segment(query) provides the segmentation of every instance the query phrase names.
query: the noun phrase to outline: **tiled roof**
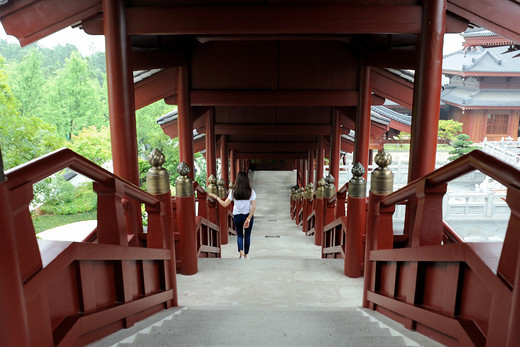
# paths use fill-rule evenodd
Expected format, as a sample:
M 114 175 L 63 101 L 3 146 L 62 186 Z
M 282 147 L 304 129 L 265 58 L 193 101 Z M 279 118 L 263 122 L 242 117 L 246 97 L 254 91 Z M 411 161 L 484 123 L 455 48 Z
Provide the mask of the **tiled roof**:
M 441 100 L 447 103 L 456 105 L 462 108 L 480 108 L 484 107 L 515 108 L 520 107 L 520 90 L 488 89 L 484 89 L 478 90 L 447 85 L 441 94 Z
M 139 82 L 151 76 L 156 73 L 160 72 L 163 69 L 154 69 L 152 70 L 144 70 L 134 71 L 133 75 L 134 83 L 134 84 Z
M 443 63 L 443 71 L 477 72 L 496 73 L 516 73 L 520 74 L 520 60 L 513 57 L 519 53 L 517 51 L 505 53 L 507 51 L 507 47 L 502 46 L 489 48 L 483 48 L 478 46 L 465 50 L 463 50 L 444 56 Z
M 409 126 L 411 126 L 411 116 L 403 114 L 400 113 L 392 110 L 384 106 L 371 106 L 372 113 L 372 117 L 375 114 L 382 116 L 391 120 L 393 120 Z
M 177 109 L 176 109 L 167 113 L 156 120 L 159 125 L 165 124 L 177 119 L 178 117 L 178 113 Z
M 397 69 L 387 68 L 384 70 L 386 70 L 392 73 L 413 83 L 414 81 L 414 77 L 415 71 L 413 70 Z
M 476 27 L 475 28 L 471 28 L 466 30 L 462 35 L 464 37 L 481 37 L 498 36 L 497 34 L 491 31 L 484 28 Z

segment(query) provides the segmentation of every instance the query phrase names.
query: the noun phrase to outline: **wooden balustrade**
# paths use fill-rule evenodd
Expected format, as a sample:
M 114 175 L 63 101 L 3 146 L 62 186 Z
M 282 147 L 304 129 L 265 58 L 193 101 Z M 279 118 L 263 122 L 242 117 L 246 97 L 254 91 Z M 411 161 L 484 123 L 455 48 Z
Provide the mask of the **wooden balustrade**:
M 7 180 L 1 183 L 2 205 L 7 212 L 2 214 L 2 223 L 8 226 L 4 240 L 12 238 L 15 242 L 14 262 L 1 262 L 2 274 L 12 274 L 17 276 L 2 276 L 19 280 L 1 286 L 0 298 L 4 313 L 15 317 L 22 311 L 27 329 L 20 328 L 8 330 L 1 327 L 2 341 L 26 341 L 28 345 L 84 345 L 122 328 L 130 326 L 136 321 L 177 303 L 175 260 L 175 252 L 173 248 L 173 220 L 169 194 L 154 196 L 143 191 L 138 187 L 114 175 L 68 149 L 62 149 L 6 172 Z M 98 225 L 94 234 L 89 235 L 87 242 L 45 241 L 36 239 L 29 208 L 33 195 L 32 188 L 33 184 L 67 167 L 93 180 L 95 190 L 98 195 Z M 142 234 L 142 224 L 137 222 L 138 211 L 133 207 L 143 203 L 149 214 L 148 233 Z M 16 308 L 6 302 L 13 300 L 13 290 L 24 302 Z M 19 312 L 4 312 L 10 308 Z
M 401 322 L 407 327 L 418 331 L 448 345 L 466 345 L 517 346 L 520 342 L 520 332 L 517 327 L 520 316 L 520 234 L 517 229 L 520 224 L 520 171 L 480 151 L 473 152 L 409 184 L 403 188 L 387 196 L 371 195 L 369 201 L 365 269 L 364 306 L 375 309 Z M 442 198 L 447 182 L 474 170 L 478 170 L 498 181 L 507 188 L 507 202 L 511 210 L 511 214 L 504 242 L 466 243 L 442 220 Z M 408 214 L 412 219 L 405 226 L 404 233 L 411 238 L 403 248 L 395 249 L 392 221 L 392 217 L 396 204 L 407 203 L 415 210 Z

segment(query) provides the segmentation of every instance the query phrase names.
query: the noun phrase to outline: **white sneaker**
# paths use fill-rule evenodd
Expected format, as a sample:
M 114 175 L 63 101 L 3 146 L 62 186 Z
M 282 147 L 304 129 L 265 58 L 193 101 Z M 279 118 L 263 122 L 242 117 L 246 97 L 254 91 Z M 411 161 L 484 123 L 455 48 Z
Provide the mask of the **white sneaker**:
M 239 259 L 244 259 L 244 256 L 240 256 Z

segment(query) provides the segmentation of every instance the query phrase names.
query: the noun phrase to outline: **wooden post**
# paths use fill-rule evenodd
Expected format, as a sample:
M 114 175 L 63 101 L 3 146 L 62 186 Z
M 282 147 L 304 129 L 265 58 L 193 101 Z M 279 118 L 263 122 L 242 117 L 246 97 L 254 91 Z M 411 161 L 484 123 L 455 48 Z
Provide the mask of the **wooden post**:
M 355 133 L 355 147 L 353 161 L 355 163 L 359 162 L 364 168 L 368 168 L 369 147 L 370 137 L 371 113 L 371 72 L 370 67 L 363 66 L 360 81 L 359 108 L 356 116 Z M 364 178 L 366 179 L 367 175 L 365 170 Z
M 324 154 L 324 150 L 323 137 L 321 134 L 318 138 L 317 152 L 316 161 L 316 185 L 318 184 L 319 180 L 323 178 L 323 174 Z
M 2 308 L 0 311 L 0 336 L 2 336 L 2 344 L 9 346 L 30 346 L 30 335 L 23 286 L 23 282 L 20 270 L 19 256 L 17 250 L 15 235 L 15 230 L 11 208 L 9 201 L 7 188 L 4 175 L 2 161 L 0 152 L 0 165 L 2 165 L 0 172 L 0 218 L 2 221 L 2 242 L 0 242 L 0 305 Z M 52 336 L 49 331 L 46 343 L 52 343 Z
M 139 186 L 138 158 L 135 113 L 133 74 L 128 58 L 130 54 L 130 44 L 127 32 L 126 9 L 124 0 L 103 0 L 103 21 L 106 44 L 106 55 L 109 113 L 111 134 L 112 156 L 115 174 Z
M 413 99 L 410 156 L 408 182 L 412 181 L 434 171 L 437 143 L 438 123 L 439 119 L 442 70 L 442 63 L 443 39 L 445 30 L 446 0 L 431 0 L 423 3 L 422 29 L 419 42 L 419 57 L 414 80 L 414 95 Z
M 335 190 L 338 191 L 339 171 L 340 152 L 341 138 L 341 133 L 340 129 L 341 125 L 341 121 L 340 114 L 338 109 L 334 108 L 333 113 L 331 141 L 330 142 L 330 149 L 329 174 L 334 177 L 334 182 Z
M 183 179 L 176 182 L 177 192 L 177 218 L 180 236 L 180 256 L 182 264 L 181 270 L 182 274 L 189 275 L 197 273 L 198 269 L 197 262 L 197 241 L 195 233 L 195 202 L 193 188 L 194 167 L 193 158 L 193 124 L 189 99 L 188 78 L 188 70 L 186 66 L 182 66 L 178 68 L 178 81 L 177 85 L 178 91 L 177 99 L 178 105 L 178 125 L 179 155 L 181 164 L 184 163 L 185 167 L 178 169 Z

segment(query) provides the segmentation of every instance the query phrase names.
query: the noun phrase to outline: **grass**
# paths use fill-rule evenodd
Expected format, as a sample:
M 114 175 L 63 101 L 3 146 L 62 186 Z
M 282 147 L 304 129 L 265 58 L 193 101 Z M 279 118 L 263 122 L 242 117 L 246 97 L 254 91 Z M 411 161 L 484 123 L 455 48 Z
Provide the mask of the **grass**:
M 399 144 L 395 143 L 388 143 L 384 144 L 384 149 L 390 152 L 409 151 L 410 149 L 410 144 L 408 143 Z M 437 147 L 437 151 L 443 152 L 447 152 L 448 151 L 453 150 L 453 146 L 445 144 L 438 144 Z
M 38 233 L 49 229 L 68 224 L 81 221 L 90 220 L 96 219 L 97 211 L 95 210 L 93 211 L 67 215 L 48 215 L 34 216 L 33 221 L 35 232 Z

